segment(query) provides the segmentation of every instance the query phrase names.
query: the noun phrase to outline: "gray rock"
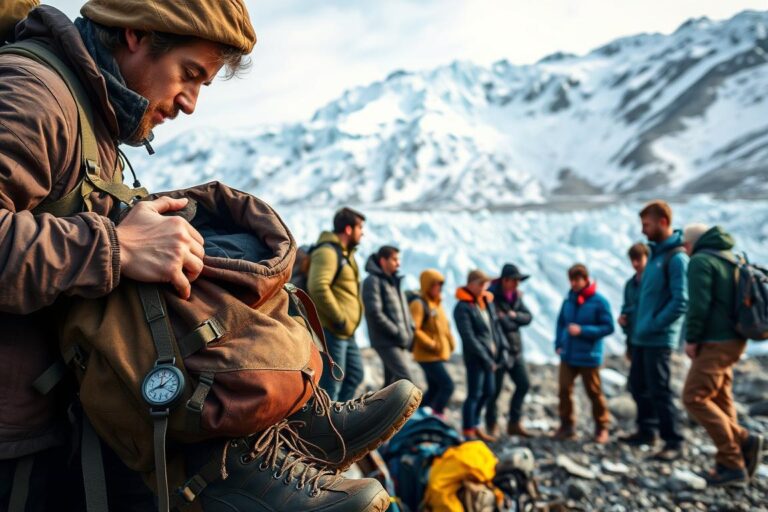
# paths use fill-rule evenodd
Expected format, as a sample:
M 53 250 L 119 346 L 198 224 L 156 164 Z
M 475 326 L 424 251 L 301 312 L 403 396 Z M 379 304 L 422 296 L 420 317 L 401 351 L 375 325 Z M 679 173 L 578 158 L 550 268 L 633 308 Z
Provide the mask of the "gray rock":
M 690 489 L 697 490 L 702 490 L 706 488 L 707 484 L 705 479 L 688 470 L 679 469 L 675 469 L 671 474 L 667 482 L 667 487 L 670 491 L 679 492 Z
M 568 500 L 580 501 L 583 500 L 589 496 L 591 491 L 588 486 L 581 482 L 574 480 L 567 480 L 564 493 Z
M 590 469 L 580 465 L 564 455 L 558 455 L 556 461 L 557 466 L 562 468 L 567 472 L 572 475 L 580 478 L 592 480 L 596 479 L 596 474 Z
M 761 402 L 752 405 L 749 409 L 749 415 L 754 416 L 768 416 L 768 400 Z
M 636 405 L 631 396 L 627 394 L 615 397 L 608 400 L 608 406 L 611 413 L 619 420 L 631 420 L 635 418 L 637 413 L 636 410 Z

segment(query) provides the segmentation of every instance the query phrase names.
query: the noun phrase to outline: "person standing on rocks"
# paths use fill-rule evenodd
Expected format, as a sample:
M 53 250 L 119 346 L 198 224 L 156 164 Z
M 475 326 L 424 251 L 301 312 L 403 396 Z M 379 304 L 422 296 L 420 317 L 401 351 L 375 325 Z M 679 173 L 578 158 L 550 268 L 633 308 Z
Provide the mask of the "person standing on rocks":
M 489 290 L 493 294 L 498 324 L 502 335 L 502 356 L 495 374 L 495 393 L 488 405 L 486 416 L 486 423 L 489 434 L 498 436 L 497 415 L 497 402 L 503 386 L 504 375 L 508 373 L 516 389 L 511 397 L 507 427 L 508 436 L 532 437 L 522 426 L 521 420 L 523 403 L 530 386 L 528 374 L 523 356 L 522 336 L 520 330 L 532 322 L 533 316 L 523 302 L 523 295 L 518 285 L 530 277 L 520 272 L 516 265 L 506 264 L 502 268 L 501 277 L 493 282 Z
M 438 271 L 430 269 L 421 273 L 420 278 L 421 287 L 418 297 L 410 301 L 409 305 L 415 326 L 413 356 L 423 370 L 428 387 L 422 399 L 422 407 L 430 407 L 435 414 L 442 418 L 446 407 L 455 389 L 454 383 L 446 368 L 445 362 L 449 360 L 456 346 L 447 315 L 442 305 L 442 290 L 445 279 Z
M 686 250 L 691 257 L 688 272 L 689 306 L 686 318 L 686 354 L 693 360 L 683 389 L 683 402 L 690 415 L 705 428 L 717 448 L 715 468 L 706 477 L 709 486 L 744 486 L 755 473 L 762 458 L 763 437 L 757 434 L 751 434 L 739 424 L 733 401 L 733 368 L 745 350 L 746 341 L 737 331 L 734 319 L 737 292 L 735 275 L 737 259 L 731 250 L 735 246 L 733 238 L 719 226 L 711 228 L 702 224 L 692 224 L 684 229 L 684 242 Z
M 636 273 L 626 282 L 624 290 L 624 300 L 618 322 L 622 329 L 626 337 L 626 356 L 631 361 L 632 347 L 632 333 L 636 320 L 637 303 L 639 298 L 641 281 L 643 273 L 647 265 L 649 253 L 648 246 L 642 243 L 636 243 L 629 250 L 628 254 L 631 264 Z
M 673 403 L 670 382 L 670 364 L 672 352 L 679 346 L 684 318 L 688 303 L 687 271 L 688 257 L 683 246 L 682 231 L 672 229 L 673 214 L 669 205 L 662 201 L 653 201 L 644 207 L 640 214 L 643 232 L 649 240 L 651 256 L 643 275 L 632 334 L 632 359 L 629 378 L 630 389 L 637 406 L 637 432 L 619 439 L 633 446 L 655 443 L 657 428 L 665 444 L 662 450 L 655 455 L 656 460 L 673 461 L 681 455 L 684 439 L 679 430 L 677 409 Z
M 561 360 L 559 371 L 559 412 L 561 424 L 554 436 L 556 440 L 572 440 L 576 438 L 575 424 L 576 418 L 572 396 L 576 379 L 580 376 L 592 405 L 592 411 L 595 424 L 595 443 L 606 444 L 609 440 L 608 428 L 610 421 L 610 416 L 605 398 L 602 391 L 599 369 L 603 362 L 604 350 L 603 339 L 614 332 L 613 318 L 608 301 L 597 290 L 597 282 L 590 279 L 587 267 L 581 264 L 576 264 L 569 269 L 568 273 L 571 289 L 563 303 L 557 322 L 555 349 Z
M 334 400 L 344 402 L 353 398 L 364 376 L 362 360 L 354 335 L 363 315 L 363 305 L 360 294 L 359 270 L 355 257 L 356 249 L 362 239 L 365 215 L 346 207 L 337 211 L 333 220 L 334 232 L 322 232 L 312 253 L 308 277 L 308 291 L 317 308 L 332 360 L 343 370 L 343 378 L 340 382 L 334 378 L 334 370 L 327 358 L 320 384 Z
M 495 308 L 493 302 L 493 295 L 487 291 L 491 279 L 482 270 L 473 270 L 468 275 L 467 284 L 456 291 L 457 304 L 454 310 L 454 319 L 462 341 L 464 359 L 467 375 L 467 396 L 463 406 L 463 434 L 468 439 L 478 439 L 489 442 L 496 441 L 493 437 L 482 431 L 479 427 L 482 410 L 494 396 L 495 374 L 500 343 L 497 333 Z
M 412 380 L 408 367 L 409 352 L 413 341 L 413 321 L 404 292 L 401 288 L 402 277 L 397 273 L 400 266 L 400 250 L 392 246 L 383 246 L 374 254 L 370 256 L 366 264 L 366 270 L 369 274 L 363 282 L 362 291 L 365 314 L 371 344 L 381 359 L 384 367 L 385 386 L 402 379 Z

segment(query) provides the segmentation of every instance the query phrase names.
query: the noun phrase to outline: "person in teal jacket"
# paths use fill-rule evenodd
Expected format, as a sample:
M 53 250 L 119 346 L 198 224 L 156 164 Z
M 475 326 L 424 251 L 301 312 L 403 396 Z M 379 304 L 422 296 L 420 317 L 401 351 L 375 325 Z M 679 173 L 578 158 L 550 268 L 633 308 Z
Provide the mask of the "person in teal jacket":
M 670 382 L 670 363 L 672 351 L 680 347 L 681 333 L 688 302 L 687 269 L 689 259 L 683 246 L 682 231 L 672 229 L 672 211 L 669 205 L 662 201 L 655 201 L 648 204 L 640 213 L 643 232 L 648 239 L 651 255 L 643 275 L 632 334 L 632 354 L 629 381 L 632 394 L 637 406 L 637 432 L 620 440 L 633 445 L 654 444 L 658 430 L 665 444 L 663 449 L 654 457 L 658 460 L 669 461 L 677 459 L 681 454 L 683 438 L 679 430 L 677 409 L 673 403 Z

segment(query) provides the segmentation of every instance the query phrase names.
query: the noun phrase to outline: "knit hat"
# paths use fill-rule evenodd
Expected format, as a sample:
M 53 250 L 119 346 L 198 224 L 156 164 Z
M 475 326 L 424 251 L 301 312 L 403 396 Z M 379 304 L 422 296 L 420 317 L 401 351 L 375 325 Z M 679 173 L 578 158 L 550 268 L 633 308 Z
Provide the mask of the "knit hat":
M 109 27 L 130 28 L 135 30 L 161 32 L 185 36 L 191 36 L 237 48 L 246 54 L 251 52 L 256 42 L 256 36 L 243 0 L 88 0 L 81 9 L 81 14 L 95 22 Z
M 703 234 L 707 232 L 711 228 L 707 225 L 702 223 L 695 223 L 689 225 L 685 227 L 684 231 L 683 238 L 684 243 L 690 244 L 691 247 L 695 246 L 696 244 Z

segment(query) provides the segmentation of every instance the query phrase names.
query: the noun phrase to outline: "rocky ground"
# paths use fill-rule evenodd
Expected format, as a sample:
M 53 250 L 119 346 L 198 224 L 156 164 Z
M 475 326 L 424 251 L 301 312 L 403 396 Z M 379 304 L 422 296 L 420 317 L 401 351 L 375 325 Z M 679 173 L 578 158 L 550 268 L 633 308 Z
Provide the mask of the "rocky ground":
M 525 404 L 525 426 L 539 435 L 535 439 L 521 441 L 516 438 L 503 438 L 491 447 L 498 452 L 510 446 L 527 446 L 534 452 L 537 467 L 536 478 L 545 502 L 562 503 L 570 510 L 601 510 L 617 512 L 643 510 L 680 510 L 733 511 L 768 510 L 768 460 L 760 467 L 758 475 L 749 487 L 743 490 L 697 489 L 702 482 L 696 475 L 709 469 L 714 463 L 715 448 L 703 429 L 690 421 L 684 413 L 684 433 L 688 442 L 686 456 L 670 464 L 651 461 L 652 448 L 630 448 L 615 441 L 616 437 L 634 431 L 635 405 L 626 389 L 625 377 L 628 373 L 628 364 L 622 357 L 611 357 L 606 363 L 603 372 L 603 385 L 614 420 L 611 443 L 603 446 L 591 442 L 593 431 L 589 402 L 579 383 L 576 392 L 577 410 L 584 412 L 578 420 L 579 441 L 556 442 L 548 438 L 558 425 L 557 408 L 557 367 L 553 365 L 529 365 L 529 372 L 532 385 Z M 740 420 L 745 427 L 768 436 L 768 358 L 752 358 L 741 362 L 735 367 L 734 390 Z M 460 358 L 454 358 L 449 368 L 457 387 L 447 412 L 448 419 L 456 428 L 460 428 L 461 407 L 465 394 L 465 372 Z M 383 379 L 381 366 L 374 352 L 364 349 L 367 388 L 379 388 Z M 689 362 L 682 356 L 675 356 L 672 381 L 675 393 L 679 397 Z M 507 380 L 500 401 L 501 410 L 505 413 L 512 388 L 512 383 Z M 424 384 L 420 369 L 414 364 L 413 373 L 419 385 Z

